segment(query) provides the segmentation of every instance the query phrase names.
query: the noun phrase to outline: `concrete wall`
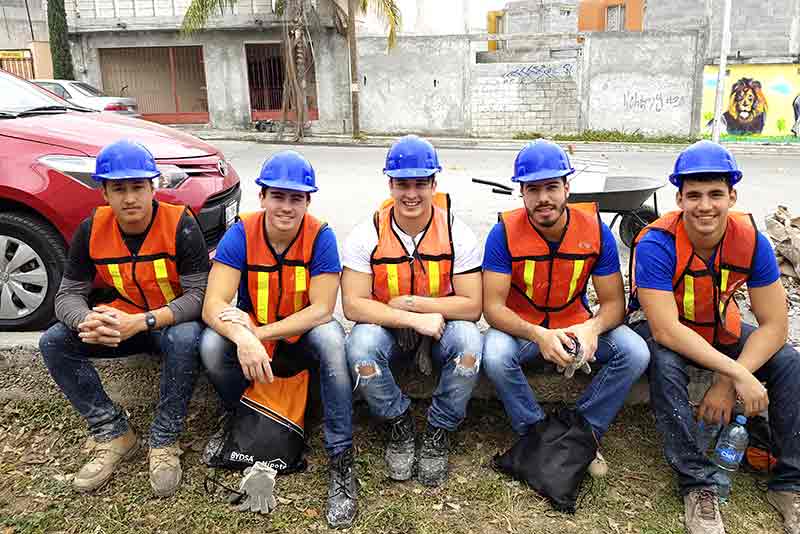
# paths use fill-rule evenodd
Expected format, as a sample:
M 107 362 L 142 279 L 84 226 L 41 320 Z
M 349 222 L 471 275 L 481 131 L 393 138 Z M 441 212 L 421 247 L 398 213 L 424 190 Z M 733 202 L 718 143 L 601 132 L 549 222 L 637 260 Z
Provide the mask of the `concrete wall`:
M 577 58 L 582 47 L 579 35 L 575 33 L 557 33 L 555 34 L 543 34 L 539 36 L 504 41 L 504 45 L 496 51 L 477 52 L 477 63 L 494 63 L 499 62 L 516 63 L 549 62 Z
M 800 0 L 735 0 L 733 4 L 731 26 L 731 55 L 736 56 L 745 61 L 752 58 L 785 58 L 800 55 Z M 680 30 L 705 27 L 706 20 L 710 20 L 710 38 L 705 58 L 710 61 L 716 59 L 719 55 L 723 9 L 723 0 L 671 0 L 667 2 L 648 2 L 645 18 L 645 30 L 652 29 Z
M 576 62 L 548 63 L 512 63 L 478 64 L 473 67 L 471 79 L 471 113 L 472 125 L 471 134 L 475 136 L 493 136 L 510 137 L 519 132 L 558 133 L 573 133 L 577 131 L 579 106 Z
M 664 134 L 687 135 L 697 133 L 702 97 L 704 33 L 694 32 L 588 33 L 584 45 L 582 77 L 581 127 L 585 129 L 604 130 L 640 131 L 647 134 Z
M 98 49 L 107 48 L 200 45 L 203 49 L 210 124 L 218 128 L 243 128 L 251 125 L 250 102 L 245 47 L 246 43 L 281 42 L 281 34 L 278 28 L 267 31 L 236 31 L 232 30 L 199 32 L 186 39 L 175 31 L 92 33 L 79 34 L 73 44 L 72 53 L 77 77 L 102 89 L 102 79 Z M 315 65 L 317 76 L 317 90 L 320 118 L 320 131 L 342 131 L 341 120 L 349 114 L 343 95 L 347 96 L 346 62 L 341 61 L 342 54 L 347 54 L 343 39 L 330 30 L 324 30 L 316 45 L 317 56 Z
M 27 49 L 32 41 L 47 41 L 49 37 L 46 12 L 42 9 L 42 0 L 28 0 L 28 6 L 30 10 L 30 25 L 28 18 L 28 13 L 25 6 L 25 0 L 1 0 L 0 5 L 0 49 Z M 31 23 L 33 27 L 33 38 L 31 34 Z
M 562 32 L 573 33 L 577 31 L 578 19 L 578 0 L 524 0 L 511 2 L 505 7 L 506 29 L 507 33 L 553 33 Z
M 402 36 L 396 48 L 387 53 L 385 38 L 372 37 L 360 38 L 358 42 L 361 91 L 360 95 L 361 127 L 368 133 L 410 133 L 452 135 L 463 134 L 469 127 L 469 109 L 467 91 L 469 85 L 470 43 L 465 35 L 457 36 L 422 37 Z

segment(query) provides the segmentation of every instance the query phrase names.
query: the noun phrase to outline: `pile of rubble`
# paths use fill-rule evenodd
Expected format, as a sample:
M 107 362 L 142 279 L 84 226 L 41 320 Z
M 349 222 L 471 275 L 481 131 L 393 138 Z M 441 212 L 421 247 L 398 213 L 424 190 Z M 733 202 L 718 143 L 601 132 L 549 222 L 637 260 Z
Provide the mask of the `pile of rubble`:
M 767 233 L 774 246 L 782 276 L 782 280 L 787 293 L 789 309 L 788 311 L 790 323 L 789 332 L 789 341 L 795 346 L 800 346 L 800 217 L 793 217 L 786 206 L 778 206 L 776 210 L 765 218 Z

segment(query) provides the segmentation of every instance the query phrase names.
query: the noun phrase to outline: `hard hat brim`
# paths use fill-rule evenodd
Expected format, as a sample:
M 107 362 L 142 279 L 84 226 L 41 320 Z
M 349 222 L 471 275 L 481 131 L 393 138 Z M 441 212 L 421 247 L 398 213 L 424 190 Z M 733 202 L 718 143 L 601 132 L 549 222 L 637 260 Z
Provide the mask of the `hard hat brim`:
M 382 172 L 392 178 L 401 179 L 410 179 L 427 178 L 432 176 L 441 171 L 441 167 L 439 166 L 434 169 L 420 168 L 396 169 L 388 170 L 386 169 Z
M 298 183 L 287 179 L 271 180 L 256 179 L 256 184 L 265 187 L 289 190 L 308 193 L 318 192 L 318 187 Z
M 93 174 L 92 177 L 95 181 L 101 182 L 106 181 L 137 180 L 146 179 L 152 180 L 162 175 L 160 171 L 131 170 L 126 170 L 124 171 L 114 171 L 106 173 Z
M 575 172 L 575 168 L 571 168 L 556 172 L 549 170 L 545 170 L 527 174 L 520 176 L 515 176 L 511 178 L 512 182 L 523 183 L 556 179 L 568 176 Z
M 725 174 L 729 176 L 728 180 L 731 186 L 736 184 L 742 179 L 742 172 L 737 170 L 736 171 L 732 171 L 715 167 L 707 167 L 705 168 L 696 168 L 690 171 L 679 173 L 674 173 L 669 176 L 670 182 L 677 187 L 680 187 L 684 177 L 690 176 L 696 174 Z

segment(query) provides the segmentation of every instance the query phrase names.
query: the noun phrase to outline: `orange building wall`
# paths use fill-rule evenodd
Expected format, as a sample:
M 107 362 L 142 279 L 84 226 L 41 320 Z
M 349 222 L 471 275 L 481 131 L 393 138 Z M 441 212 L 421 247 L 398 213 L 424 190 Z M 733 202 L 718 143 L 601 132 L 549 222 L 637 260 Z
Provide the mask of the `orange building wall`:
M 578 30 L 583 32 L 596 31 L 605 31 L 606 23 L 606 10 L 608 6 L 625 5 L 625 30 L 631 31 L 641 32 L 643 28 L 644 8 L 644 0 L 582 0 L 579 5 L 578 20 Z

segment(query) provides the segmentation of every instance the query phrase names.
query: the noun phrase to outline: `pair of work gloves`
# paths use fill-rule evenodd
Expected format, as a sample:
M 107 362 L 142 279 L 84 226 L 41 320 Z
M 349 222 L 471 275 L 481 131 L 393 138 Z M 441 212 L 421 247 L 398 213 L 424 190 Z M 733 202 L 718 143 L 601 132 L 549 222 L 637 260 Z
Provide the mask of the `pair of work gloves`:
M 573 335 L 569 333 L 567 335 L 572 339 L 572 345 L 567 344 L 563 344 L 565 350 L 573 359 L 572 363 L 565 367 L 558 366 L 557 370 L 559 373 L 563 373 L 566 378 L 572 378 L 577 370 L 580 370 L 586 374 L 591 374 L 591 367 L 578 339 Z
M 275 479 L 277 471 L 264 462 L 256 462 L 255 464 L 245 469 L 240 483 L 238 492 L 231 492 L 228 500 L 230 504 L 235 505 L 237 510 L 241 512 L 249 511 L 264 514 L 268 514 L 278 506 L 274 495 Z

